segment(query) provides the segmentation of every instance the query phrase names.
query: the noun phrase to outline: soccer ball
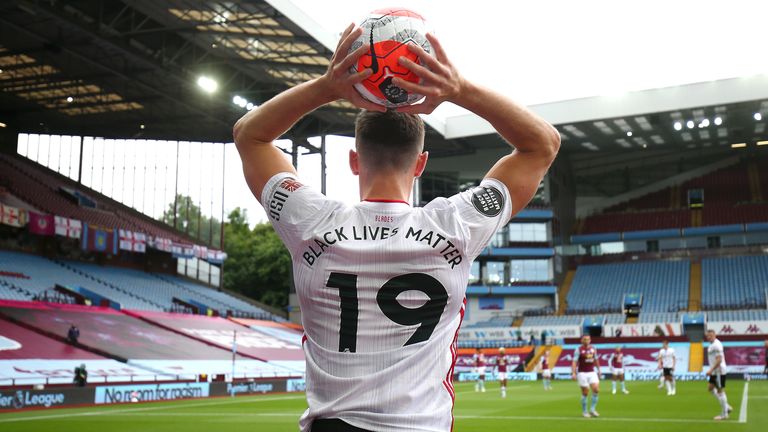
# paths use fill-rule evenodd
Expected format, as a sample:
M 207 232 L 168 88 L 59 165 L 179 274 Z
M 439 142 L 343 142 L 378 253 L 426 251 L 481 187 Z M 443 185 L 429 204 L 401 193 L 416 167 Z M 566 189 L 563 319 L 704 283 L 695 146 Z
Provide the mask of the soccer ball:
M 367 42 L 371 47 L 370 52 L 360 57 L 356 65 L 351 68 L 351 74 L 369 68 L 374 72 L 367 78 L 354 86 L 366 100 L 391 108 L 414 104 L 425 96 L 408 92 L 392 83 L 392 78 L 397 77 L 416 83 L 420 81 L 419 77 L 398 63 L 398 59 L 403 56 L 420 63 L 416 54 L 409 50 L 407 44 L 419 44 L 428 54 L 433 55 L 432 46 L 426 38 L 428 28 L 424 18 L 415 12 L 402 8 L 392 8 L 372 11 L 361 23 L 363 33 L 351 46 L 350 53 Z

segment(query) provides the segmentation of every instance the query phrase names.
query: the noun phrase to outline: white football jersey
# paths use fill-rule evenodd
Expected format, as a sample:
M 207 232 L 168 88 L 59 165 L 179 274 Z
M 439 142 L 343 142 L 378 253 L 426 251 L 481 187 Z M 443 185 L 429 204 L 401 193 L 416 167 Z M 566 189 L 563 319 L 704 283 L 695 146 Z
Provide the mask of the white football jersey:
M 708 359 L 708 363 L 710 366 L 715 364 L 717 356 L 721 356 L 721 362 L 719 368 L 715 369 L 714 372 L 715 374 L 726 375 L 727 371 L 727 367 L 724 354 L 724 348 L 721 342 L 716 338 L 709 346 L 707 349 Z
M 504 184 L 494 179 L 484 179 L 480 186 L 447 198 L 437 198 L 422 208 L 412 208 L 405 202 L 364 202 L 351 206 L 331 200 L 313 189 L 298 182 L 292 174 L 282 173 L 271 178 L 264 188 L 261 200 L 276 231 L 292 255 L 294 282 L 301 309 L 305 334 L 303 345 L 306 362 L 308 408 L 300 420 L 301 431 L 308 431 L 313 420 L 319 418 L 338 418 L 354 426 L 379 432 L 426 431 L 450 431 L 453 423 L 452 410 L 455 393 L 451 382 L 456 356 L 456 341 L 465 306 L 465 296 L 471 263 L 487 245 L 496 231 L 508 222 L 511 212 L 509 193 Z
M 666 349 L 662 348 L 659 352 L 659 357 L 661 360 L 662 368 L 673 368 L 675 365 L 675 353 L 674 349 L 670 347 Z

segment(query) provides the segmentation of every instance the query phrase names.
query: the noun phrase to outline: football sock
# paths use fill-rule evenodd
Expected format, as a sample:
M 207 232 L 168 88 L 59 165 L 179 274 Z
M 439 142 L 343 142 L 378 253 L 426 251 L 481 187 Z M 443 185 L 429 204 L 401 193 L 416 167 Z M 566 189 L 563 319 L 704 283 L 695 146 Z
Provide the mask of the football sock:
M 615 392 L 616 390 L 616 381 L 612 381 L 612 391 Z
M 587 396 L 583 395 L 581 398 L 581 403 L 583 412 L 586 413 L 587 413 Z
M 626 388 L 624 380 L 623 382 L 622 380 L 621 385 L 622 391 L 626 391 Z
M 592 400 L 591 409 L 593 412 L 596 408 L 598 401 L 598 394 L 594 394 L 593 392 L 592 396 Z
M 671 383 L 670 381 L 666 381 L 666 387 L 668 391 L 669 392 L 671 393 L 672 392 L 672 388 Z
M 722 410 L 722 415 L 727 417 L 728 413 L 728 406 L 727 395 L 723 392 L 724 393 L 720 393 L 720 397 L 719 398 Z

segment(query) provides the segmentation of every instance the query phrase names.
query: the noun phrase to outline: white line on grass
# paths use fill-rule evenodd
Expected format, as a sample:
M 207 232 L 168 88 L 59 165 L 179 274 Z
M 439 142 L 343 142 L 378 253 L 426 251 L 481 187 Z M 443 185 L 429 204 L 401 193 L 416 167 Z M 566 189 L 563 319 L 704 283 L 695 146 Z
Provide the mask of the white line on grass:
M 747 423 L 748 394 L 749 382 L 745 382 L 743 390 L 742 400 L 741 401 L 739 419 L 739 423 Z
M 672 423 L 713 423 L 713 420 L 699 419 L 680 419 L 672 418 L 668 419 L 654 418 L 637 418 L 615 417 L 601 417 L 599 418 L 593 418 L 588 420 L 595 421 L 630 422 Z M 569 421 L 580 420 L 581 417 L 551 416 L 484 416 L 462 415 L 455 415 L 455 419 L 483 419 L 506 420 L 542 420 L 546 421 L 559 420 Z
M 168 405 L 145 407 L 118 409 L 102 409 L 98 411 L 91 411 L 72 413 L 43 415 L 11 418 L 4 419 L 0 418 L 0 423 L 20 422 L 27 421 L 60 418 L 95 416 L 128 413 L 150 411 L 181 408 L 179 409 L 230 404 L 233 402 L 244 403 L 271 401 L 303 398 L 306 396 L 302 394 L 303 395 L 275 397 L 258 397 L 248 400 L 234 400 L 230 399 L 183 405 Z

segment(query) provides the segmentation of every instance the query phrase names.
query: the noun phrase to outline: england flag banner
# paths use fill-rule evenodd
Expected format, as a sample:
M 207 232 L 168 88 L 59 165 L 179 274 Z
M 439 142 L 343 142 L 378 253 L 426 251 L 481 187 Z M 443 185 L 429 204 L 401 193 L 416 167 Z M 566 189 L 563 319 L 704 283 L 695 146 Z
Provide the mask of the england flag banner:
M 173 242 L 171 252 L 174 258 L 191 258 L 195 257 L 193 245 L 190 244 L 174 243 Z
M 119 230 L 120 242 L 120 249 L 135 252 L 142 253 L 146 253 L 146 235 L 142 233 L 139 233 L 121 229 Z
M 20 227 L 25 226 L 26 222 L 25 218 L 26 212 L 22 209 L 6 205 L 0 204 L 0 222 L 3 224 L 12 226 L 16 227 Z
M 82 225 L 81 221 L 60 216 L 55 216 L 55 234 L 57 235 L 75 239 L 80 239 L 82 234 Z
M 149 246 L 155 249 L 160 250 L 166 252 L 172 252 L 172 240 L 167 238 L 157 237 L 150 237 L 148 242 Z

